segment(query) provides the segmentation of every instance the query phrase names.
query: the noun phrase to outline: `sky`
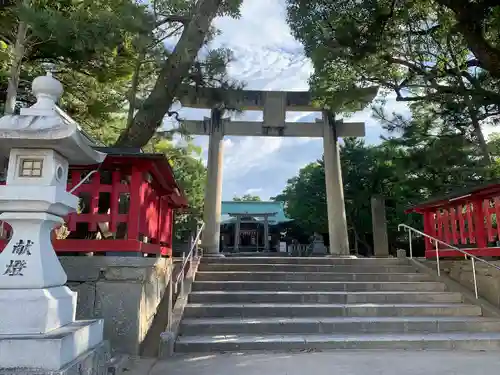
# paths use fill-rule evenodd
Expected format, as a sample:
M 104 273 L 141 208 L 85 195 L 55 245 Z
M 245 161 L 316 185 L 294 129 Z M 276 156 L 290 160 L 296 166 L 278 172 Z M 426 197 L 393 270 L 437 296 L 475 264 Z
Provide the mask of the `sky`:
M 232 49 L 236 60 L 228 67 L 231 77 L 244 81 L 247 89 L 264 90 L 303 91 L 308 89 L 307 81 L 313 70 L 310 61 L 304 56 L 302 46 L 292 35 L 286 21 L 284 0 L 244 0 L 241 19 L 221 18 L 215 19 L 215 25 L 223 32 L 212 42 L 212 47 L 226 47 Z M 323 152 L 322 139 L 318 138 L 242 137 L 226 137 L 224 139 L 223 200 L 230 200 L 235 196 L 247 194 L 257 195 L 266 200 L 280 193 L 286 185 L 287 180 L 297 175 L 301 168 L 321 157 Z M 381 125 L 371 118 L 371 111 L 368 107 L 364 111 L 353 114 L 347 121 L 364 121 L 366 125 L 366 143 L 377 143 L 382 132 Z M 209 115 L 209 111 L 188 109 L 183 108 L 180 112 L 182 118 L 197 120 Z M 320 114 L 302 113 L 287 113 L 287 121 L 313 121 Z M 391 97 L 386 104 L 388 111 L 404 114 L 409 112 L 405 104 L 397 102 Z M 262 112 L 248 111 L 238 118 L 242 120 L 253 121 L 262 121 Z M 193 141 L 203 148 L 203 159 L 206 164 L 208 144 L 208 136 L 199 136 Z

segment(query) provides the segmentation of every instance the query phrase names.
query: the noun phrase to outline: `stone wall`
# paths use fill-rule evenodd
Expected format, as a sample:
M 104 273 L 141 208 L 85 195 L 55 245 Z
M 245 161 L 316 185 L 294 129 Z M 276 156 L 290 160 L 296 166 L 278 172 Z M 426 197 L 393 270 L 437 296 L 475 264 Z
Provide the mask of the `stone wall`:
M 67 286 L 78 293 L 77 319 L 104 318 L 104 338 L 110 342 L 112 351 L 134 355 L 139 355 L 144 341 L 153 324 L 154 317 L 160 313 L 159 308 L 165 309 L 168 305 L 167 285 L 172 268 L 172 263 L 170 259 L 164 258 L 120 257 L 101 256 L 85 257 L 71 257 L 67 256 L 59 258 L 68 276 Z
M 492 304 L 500 308 L 500 271 L 483 263 L 476 261 L 475 267 L 476 269 L 476 277 L 478 289 L 478 294 Z M 472 291 L 474 291 L 472 265 L 471 260 L 441 260 L 440 265 L 441 271 L 445 273 L 451 278 Z M 436 269 L 436 261 L 425 261 L 435 269 Z M 500 261 L 489 261 L 495 265 L 500 266 Z

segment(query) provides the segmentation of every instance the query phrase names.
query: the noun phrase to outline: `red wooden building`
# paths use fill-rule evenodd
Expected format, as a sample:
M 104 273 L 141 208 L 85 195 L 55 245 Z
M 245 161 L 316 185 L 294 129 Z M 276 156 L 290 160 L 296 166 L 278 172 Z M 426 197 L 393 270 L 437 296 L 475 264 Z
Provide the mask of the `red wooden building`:
M 500 216 L 500 184 L 491 184 L 473 188 L 419 204 L 407 210 L 406 213 L 418 213 L 423 215 L 424 225 L 424 233 L 434 237 L 446 243 L 465 250 L 478 256 L 500 256 L 500 248 L 499 244 L 500 234 L 500 226 L 497 221 Z M 440 257 L 463 257 L 463 253 L 447 248 L 443 245 L 439 245 L 439 251 Z M 425 242 L 425 254 L 427 258 L 436 258 L 435 243 L 426 237 Z
M 65 239 L 53 239 L 53 245 L 57 253 L 77 252 L 88 253 L 117 253 L 131 252 L 151 254 L 171 255 L 173 234 L 174 210 L 187 208 L 187 201 L 175 180 L 172 169 L 166 157 L 162 154 L 147 154 L 135 149 L 96 148 L 108 154 L 101 166 L 71 166 L 68 182 L 69 191 L 91 172 L 94 171 L 90 178 L 79 186 L 73 193 L 81 198 L 79 213 L 70 214 L 66 219 L 66 224 L 69 234 Z M 0 238 L 0 251 L 7 241 Z M 3 231 L 4 238 L 8 236 L 9 228 Z

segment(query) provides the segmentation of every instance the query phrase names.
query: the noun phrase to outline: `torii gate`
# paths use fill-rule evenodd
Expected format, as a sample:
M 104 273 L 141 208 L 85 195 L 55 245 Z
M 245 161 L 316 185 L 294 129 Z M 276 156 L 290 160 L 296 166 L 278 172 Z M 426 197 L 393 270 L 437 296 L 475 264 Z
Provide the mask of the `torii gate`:
M 227 103 L 230 107 L 245 110 L 263 110 L 263 122 L 247 121 L 232 121 L 227 118 L 222 118 L 222 110 L 211 107 L 209 98 L 217 97 L 217 89 L 204 88 L 199 90 L 186 85 L 179 96 L 179 100 L 183 106 L 193 108 L 211 108 L 211 117 L 200 121 L 183 121 L 181 127 L 192 135 L 209 135 L 209 143 L 207 173 L 207 183 L 205 195 L 204 215 L 205 227 L 202 239 L 204 254 L 210 256 L 219 256 L 220 226 L 222 187 L 223 141 L 224 135 L 237 136 L 323 137 L 328 223 L 331 255 L 350 255 L 349 247 L 342 178 L 339 154 L 338 137 L 365 137 L 365 124 L 361 122 L 345 123 L 341 120 L 335 120 L 334 113 L 313 106 L 311 92 L 256 91 L 236 90 L 225 93 L 224 98 L 230 98 L 231 103 Z M 322 112 L 322 118 L 313 123 L 303 122 L 285 122 L 286 110 L 313 112 Z M 356 89 L 356 99 L 366 103 L 371 102 L 377 93 L 378 87 Z M 352 90 L 348 96 L 353 97 Z

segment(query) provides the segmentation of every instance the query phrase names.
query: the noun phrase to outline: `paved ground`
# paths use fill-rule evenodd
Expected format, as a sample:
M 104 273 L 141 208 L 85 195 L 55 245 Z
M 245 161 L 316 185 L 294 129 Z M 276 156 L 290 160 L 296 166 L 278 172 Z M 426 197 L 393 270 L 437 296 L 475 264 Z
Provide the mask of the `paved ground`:
M 313 375 L 432 375 L 480 375 L 497 373 L 500 366 L 500 352 L 472 352 L 422 351 L 418 352 L 396 351 L 337 351 L 335 352 L 303 353 L 234 354 L 217 354 L 176 356 L 169 360 L 158 361 L 150 360 L 138 360 L 130 370 L 129 375 L 281 375 L 304 375 L 309 373 Z

